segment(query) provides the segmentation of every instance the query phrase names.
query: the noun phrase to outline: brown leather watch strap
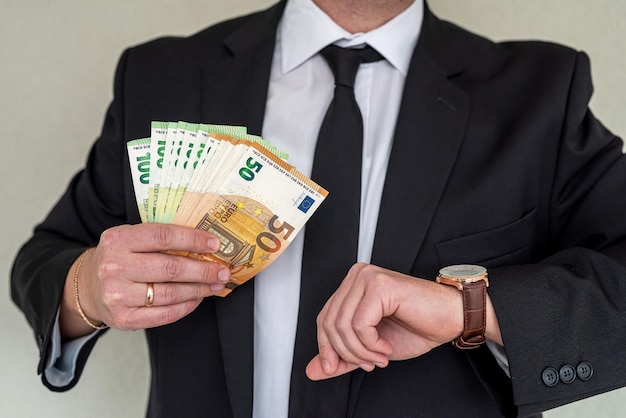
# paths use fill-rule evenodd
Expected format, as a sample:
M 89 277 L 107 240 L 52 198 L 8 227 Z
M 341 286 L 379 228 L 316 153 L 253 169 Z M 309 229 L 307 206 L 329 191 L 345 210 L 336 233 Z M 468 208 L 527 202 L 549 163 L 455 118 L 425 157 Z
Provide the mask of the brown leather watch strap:
M 462 292 L 463 296 L 464 312 L 464 330 L 460 337 L 452 341 L 454 346 L 460 349 L 471 349 L 476 348 L 485 343 L 486 317 L 486 283 L 483 279 L 472 283 L 464 283 Z

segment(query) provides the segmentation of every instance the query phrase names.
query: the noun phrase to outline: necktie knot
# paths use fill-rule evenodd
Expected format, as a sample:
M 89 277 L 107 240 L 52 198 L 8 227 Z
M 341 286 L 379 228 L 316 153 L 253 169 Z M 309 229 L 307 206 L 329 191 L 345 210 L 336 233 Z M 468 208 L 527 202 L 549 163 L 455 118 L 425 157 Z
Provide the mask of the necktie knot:
M 376 50 L 369 46 L 362 48 L 344 48 L 334 45 L 329 45 L 319 52 L 325 59 L 334 75 L 335 81 L 335 85 L 340 86 L 353 87 L 354 83 L 360 64 L 382 60 L 383 58 Z

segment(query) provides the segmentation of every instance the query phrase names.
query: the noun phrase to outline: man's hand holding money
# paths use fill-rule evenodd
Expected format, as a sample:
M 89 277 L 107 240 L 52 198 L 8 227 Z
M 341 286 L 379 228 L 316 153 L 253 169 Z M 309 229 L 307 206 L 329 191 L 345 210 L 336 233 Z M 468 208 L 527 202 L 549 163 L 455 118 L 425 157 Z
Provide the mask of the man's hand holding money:
M 137 225 L 125 225 L 114 227 L 104 232 L 97 247 L 77 259 L 68 273 L 60 315 L 61 332 L 65 339 L 76 338 L 94 331 L 81 317 L 77 305 L 74 285 L 76 281 L 81 310 L 92 324 L 105 324 L 115 329 L 132 330 L 154 327 L 174 322 L 191 313 L 205 297 L 214 295 L 224 289 L 224 284 L 230 280 L 230 272 L 227 265 L 164 253 L 171 250 L 211 253 L 219 249 L 220 241 L 206 231 L 169 224 L 146 223 Z

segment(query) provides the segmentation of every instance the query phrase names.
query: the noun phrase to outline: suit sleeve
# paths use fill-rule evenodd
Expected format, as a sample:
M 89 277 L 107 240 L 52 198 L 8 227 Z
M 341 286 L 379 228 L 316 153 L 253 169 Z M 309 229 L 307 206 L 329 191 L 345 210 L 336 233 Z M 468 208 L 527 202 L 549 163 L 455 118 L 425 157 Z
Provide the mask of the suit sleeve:
M 551 183 L 549 202 L 549 235 L 553 238 L 546 250 L 553 255 L 535 264 L 490 269 L 491 286 L 488 291 L 495 307 L 509 362 L 514 399 L 520 416 L 525 416 L 626 385 L 626 332 L 624 326 L 626 322 L 626 158 L 622 152 L 623 141 L 608 132 L 587 108 L 592 91 L 588 58 L 580 53 L 573 71 L 558 151 L 546 171 L 550 176 L 544 180 Z
M 102 333 L 88 342 L 79 355 L 75 377 L 67 386 L 57 387 L 50 384 L 43 373 L 50 352 L 52 332 L 62 296 L 66 276 L 73 262 L 86 248 L 96 245 L 102 232 L 106 229 L 126 222 L 128 210 L 132 207 L 124 192 L 129 186 L 128 161 L 126 155 L 123 125 L 124 74 L 127 52 L 121 58 L 116 74 L 114 90 L 115 99 L 108 110 L 101 135 L 91 149 L 84 169 L 75 175 L 65 192 L 43 222 L 36 227 L 32 236 L 18 252 L 11 272 L 11 288 L 13 300 L 23 312 L 35 335 L 40 354 L 38 369 L 46 386 L 53 390 L 60 391 L 69 389 L 76 384 L 82 372 L 87 358 L 97 339 Z

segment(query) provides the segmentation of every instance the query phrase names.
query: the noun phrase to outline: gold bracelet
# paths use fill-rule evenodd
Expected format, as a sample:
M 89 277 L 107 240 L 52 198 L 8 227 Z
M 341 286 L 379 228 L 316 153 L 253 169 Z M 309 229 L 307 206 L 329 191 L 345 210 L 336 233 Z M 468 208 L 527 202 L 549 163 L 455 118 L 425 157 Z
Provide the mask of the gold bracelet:
M 98 330 L 105 329 L 109 327 L 103 323 L 99 325 L 94 324 L 85 314 L 80 304 L 78 290 L 78 279 L 80 270 L 83 263 L 87 255 L 96 248 L 89 248 L 84 252 L 80 255 L 75 271 L 73 285 L 74 297 L 76 304 L 77 309 L 84 322 L 92 328 Z

